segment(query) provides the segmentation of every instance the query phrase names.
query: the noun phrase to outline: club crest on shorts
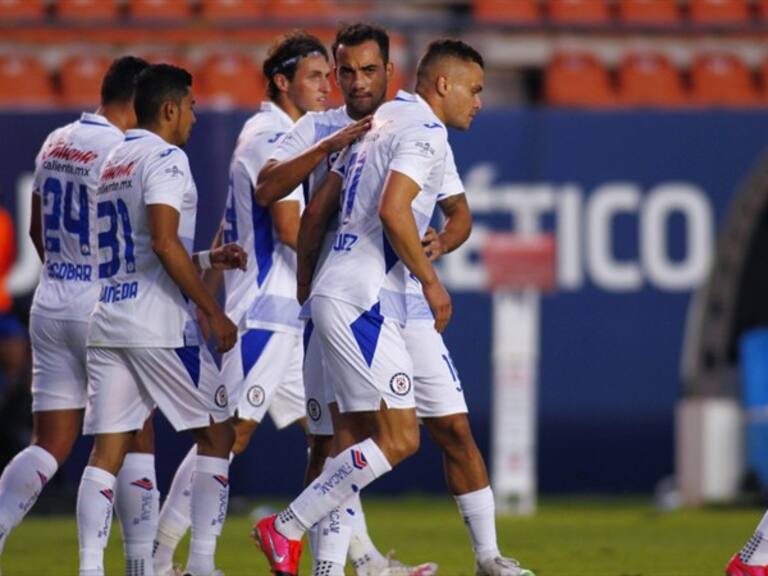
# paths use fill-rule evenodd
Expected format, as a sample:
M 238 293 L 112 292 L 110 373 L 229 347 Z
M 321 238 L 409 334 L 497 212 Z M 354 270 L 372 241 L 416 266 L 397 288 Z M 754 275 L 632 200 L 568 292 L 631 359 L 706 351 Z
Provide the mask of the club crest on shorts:
M 352 462 L 353 466 L 357 469 L 361 469 L 366 468 L 368 464 L 367 460 L 361 450 L 352 450 L 351 453 Z
M 321 418 L 322 410 L 319 402 L 315 398 L 310 398 L 307 402 L 307 413 L 312 420 L 316 422 Z
M 250 404 L 255 407 L 260 407 L 264 403 L 265 399 L 265 392 L 263 388 L 259 385 L 255 385 L 250 388 L 247 393 L 247 399 Z
M 396 394 L 400 396 L 405 396 L 411 391 L 411 381 L 409 376 L 402 372 L 398 372 L 391 377 L 389 385 L 391 390 Z
M 216 405 L 222 408 L 227 406 L 228 402 L 228 396 L 226 387 L 224 385 L 220 385 L 217 389 L 214 398 Z

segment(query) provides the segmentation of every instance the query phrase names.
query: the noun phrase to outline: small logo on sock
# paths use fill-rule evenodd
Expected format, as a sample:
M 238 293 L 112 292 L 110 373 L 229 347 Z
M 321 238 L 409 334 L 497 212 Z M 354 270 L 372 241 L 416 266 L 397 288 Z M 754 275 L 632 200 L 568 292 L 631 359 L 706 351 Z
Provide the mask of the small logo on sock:
M 48 477 L 44 474 L 38 470 L 37 473 L 43 487 L 48 481 Z
M 100 491 L 100 492 L 110 503 L 113 502 L 114 494 L 113 490 L 109 489 L 105 489 Z
M 131 485 L 133 485 L 148 491 L 154 490 L 154 485 L 152 481 L 148 478 L 145 477 L 138 480 L 131 482 Z
M 220 475 L 214 475 L 213 478 L 225 488 L 229 487 L 228 486 L 228 479 L 226 476 Z
M 352 450 L 351 453 L 353 466 L 358 469 L 364 469 L 368 464 L 366 458 L 360 450 Z

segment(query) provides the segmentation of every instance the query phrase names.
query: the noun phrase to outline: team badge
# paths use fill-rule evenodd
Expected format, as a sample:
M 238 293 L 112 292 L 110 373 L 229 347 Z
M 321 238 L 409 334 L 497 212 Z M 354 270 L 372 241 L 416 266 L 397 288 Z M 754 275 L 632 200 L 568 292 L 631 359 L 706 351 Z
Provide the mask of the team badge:
M 411 381 L 409 376 L 403 372 L 399 372 L 392 376 L 389 385 L 391 390 L 396 394 L 400 396 L 405 396 L 411 391 Z
M 148 478 L 145 477 L 138 480 L 131 482 L 131 485 L 133 485 L 143 489 L 147 491 L 152 491 L 154 488 L 154 483 Z
M 320 404 L 316 399 L 312 398 L 307 401 L 307 412 L 309 416 L 312 420 L 316 422 L 320 420 L 322 412 Z
M 260 407 L 264 403 L 265 399 L 265 393 L 263 387 L 256 385 L 251 387 L 248 391 L 247 395 L 247 399 L 250 404 L 255 407 Z
M 353 466 L 357 469 L 364 469 L 368 464 L 367 460 L 361 450 L 352 450 L 351 453 L 352 462 Z
M 228 396 L 226 387 L 224 385 L 220 385 L 217 389 L 214 398 L 216 405 L 222 408 L 227 406 L 228 402 Z

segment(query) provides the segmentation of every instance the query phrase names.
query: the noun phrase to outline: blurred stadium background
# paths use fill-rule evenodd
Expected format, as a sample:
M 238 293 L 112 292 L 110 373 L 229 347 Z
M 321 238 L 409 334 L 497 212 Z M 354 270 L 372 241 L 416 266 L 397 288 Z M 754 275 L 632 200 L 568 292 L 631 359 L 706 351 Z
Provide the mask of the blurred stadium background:
M 762 161 L 768 124 L 768 0 L 413 0 L 405 2 L 329 0 L 0 0 L 0 199 L 17 224 L 18 255 L 9 279 L 16 315 L 25 320 L 40 266 L 24 235 L 35 154 L 49 131 L 96 107 L 101 76 L 113 57 L 129 53 L 185 66 L 194 73 L 200 113 L 188 150 L 200 194 L 197 243 L 208 246 L 223 212 L 229 159 L 239 128 L 263 97 L 260 61 L 276 34 L 302 26 L 330 42 L 339 21 L 372 20 L 392 33 L 395 87 L 411 87 L 417 56 L 434 36 L 454 35 L 473 43 L 488 61 L 485 107 L 469 132 L 450 135 L 475 218 L 474 234 L 466 246 L 442 262 L 442 274 L 454 297 L 455 315 L 446 337 L 466 393 L 476 437 L 485 454 L 490 454 L 492 406 L 492 303 L 480 250 L 489 231 L 538 231 L 555 236 L 556 260 L 554 288 L 541 296 L 539 313 L 537 459 L 539 490 L 544 494 L 662 494 L 694 503 L 733 500 L 746 488 L 768 483 L 768 447 L 763 449 L 768 347 L 760 327 L 768 323 L 768 210 L 768 164 Z M 301 432 L 277 433 L 267 424 L 232 469 L 233 495 L 291 495 L 300 487 L 303 468 Z M 427 439 L 420 453 L 371 489 L 379 493 L 444 492 L 439 453 Z M 2 397 L 2 457 L 6 460 L 28 441 L 27 400 L 6 382 Z M 163 491 L 191 440 L 158 422 L 158 480 Z M 49 487 L 43 503 L 74 493 L 89 448 L 86 439 Z

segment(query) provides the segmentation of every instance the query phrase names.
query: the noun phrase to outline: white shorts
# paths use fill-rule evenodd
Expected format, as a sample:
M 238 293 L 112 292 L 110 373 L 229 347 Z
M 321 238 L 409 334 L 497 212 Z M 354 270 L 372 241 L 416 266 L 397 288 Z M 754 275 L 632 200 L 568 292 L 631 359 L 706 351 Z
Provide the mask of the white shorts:
M 414 389 L 417 415 L 421 418 L 438 417 L 467 412 L 467 407 L 459 375 L 454 365 L 440 333 L 435 330 L 433 320 L 420 319 L 416 320 L 408 320 L 403 332 L 407 349 L 413 362 Z
M 86 342 L 88 323 L 69 320 L 60 320 L 47 318 L 38 314 L 31 314 L 29 327 L 32 350 L 32 412 L 59 410 L 73 410 L 85 408 L 87 384 L 86 361 Z
M 203 428 L 214 422 L 226 421 L 231 415 L 228 399 L 228 391 L 208 349 L 204 346 L 187 346 L 180 348 L 89 348 L 87 352 L 88 394 L 84 423 L 84 434 L 115 433 L 141 429 L 153 409 L 157 406 L 176 430 Z
M 257 329 L 251 329 L 240 333 L 236 346 L 224 355 L 222 362 L 222 374 L 233 395 L 238 418 L 260 422 L 268 412 L 278 430 L 287 426 L 305 416 L 304 392 L 301 368 L 302 343 L 300 334 Z
M 400 325 L 395 321 L 381 317 L 378 304 L 368 311 L 344 302 L 324 297 L 316 297 L 312 299 L 311 309 L 314 326 L 324 345 L 327 370 L 334 375 L 333 386 L 340 412 L 377 411 L 383 400 L 388 408 L 411 409 L 415 407 L 412 379 L 412 362 L 406 348 Z
M 331 436 L 334 434 L 333 424 L 328 404 L 336 402 L 333 383 L 328 372 L 323 343 L 320 337 L 316 332 L 311 319 L 306 322 L 304 334 L 304 361 L 303 365 L 304 387 L 306 398 L 306 413 L 308 417 L 308 428 L 311 435 Z

